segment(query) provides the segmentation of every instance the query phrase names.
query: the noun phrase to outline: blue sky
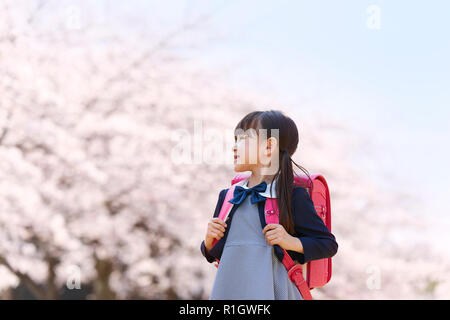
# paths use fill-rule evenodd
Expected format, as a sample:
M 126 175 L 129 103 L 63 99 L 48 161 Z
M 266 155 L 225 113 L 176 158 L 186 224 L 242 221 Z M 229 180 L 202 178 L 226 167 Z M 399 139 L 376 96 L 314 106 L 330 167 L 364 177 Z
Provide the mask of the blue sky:
M 318 107 L 354 127 L 364 131 L 371 136 L 376 147 L 377 160 L 385 171 L 394 173 L 407 191 L 417 192 L 425 198 L 430 198 L 428 206 L 430 211 L 446 215 L 444 208 L 450 209 L 448 182 L 450 178 L 450 152 L 447 146 L 450 139 L 450 18 L 450 1 L 366 1 L 362 0 L 342 1 L 208 1 L 210 8 L 205 8 L 205 1 L 193 1 L 198 4 L 181 10 L 185 14 L 212 10 L 216 12 L 211 24 L 225 36 L 221 41 L 212 42 L 210 46 L 200 53 L 195 53 L 196 58 L 209 65 L 223 65 L 233 61 L 242 61 L 236 71 L 235 80 L 270 87 L 301 113 L 302 108 Z M 367 10 L 370 5 L 376 5 L 380 10 L 380 30 L 371 29 L 366 25 L 370 14 Z
M 300 113 L 306 108 L 319 108 L 323 111 L 372 137 L 375 146 L 376 160 L 384 171 L 394 173 L 406 191 L 418 192 L 425 198 L 430 198 L 428 205 L 430 211 L 449 216 L 446 212 L 450 207 L 448 182 L 450 178 L 450 152 L 447 146 L 450 139 L 450 18 L 450 1 L 409 1 L 323 0 L 305 1 L 241 0 L 173 0 L 169 1 L 146 1 L 106 2 L 107 15 L 115 16 L 114 25 L 124 27 L 119 17 L 132 16 L 135 25 L 149 26 L 148 21 L 157 21 L 175 29 L 186 19 L 192 19 L 205 13 L 215 12 L 207 24 L 208 32 L 219 35 L 199 50 L 186 50 L 183 54 L 209 68 L 237 64 L 233 74 L 234 83 L 270 90 L 278 95 L 284 103 Z M 366 25 L 370 14 L 367 10 L 370 5 L 376 5 L 380 10 L 380 30 L 373 30 Z

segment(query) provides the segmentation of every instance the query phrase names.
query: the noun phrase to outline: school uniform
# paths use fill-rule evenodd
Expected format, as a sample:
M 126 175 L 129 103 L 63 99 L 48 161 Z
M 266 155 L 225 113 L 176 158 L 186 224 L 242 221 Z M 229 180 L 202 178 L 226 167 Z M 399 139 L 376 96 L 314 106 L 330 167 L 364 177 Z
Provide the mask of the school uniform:
M 272 246 L 268 244 L 262 231 L 266 225 L 264 213 L 265 198 L 276 198 L 276 180 L 271 184 L 262 183 L 252 188 L 248 188 L 248 177 L 239 192 L 235 191 L 235 196 L 231 201 L 235 203 L 231 210 L 224 235 L 208 253 L 202 240 L 201 251 L 208 262 L 213 263 L 217 257 L 220 262 L 214 282 L 210 299 L 250 299 L 301 300 L 302 298 L 294 283 L 288 278 L 287 271 L 282 263 L 283 253 L 282 249 L 277 245 Z M 292 259 L 302 264 L 312 260 L 331 257 L 337 252 L 338 246 L 334 236 L 330 232 L 316 212 L 313 203 L 305 189 L 301 187 L 294 187 L 292 201 L 292 213 L 295 232 L 293 236 L 298 237 L 302 243 L 304 249 L 304 253 L 287 250 Z M 224 189 L 220 193 L 213 217 L 218 217 L 221 208 L 228 189 Z

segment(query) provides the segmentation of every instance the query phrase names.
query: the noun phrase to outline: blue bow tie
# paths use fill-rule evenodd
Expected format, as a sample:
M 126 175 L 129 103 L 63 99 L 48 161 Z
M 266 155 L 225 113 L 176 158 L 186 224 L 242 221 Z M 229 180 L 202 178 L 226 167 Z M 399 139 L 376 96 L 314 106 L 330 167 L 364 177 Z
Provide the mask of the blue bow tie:
M 253 204 L 261 201 L 265 201 L 266 198 L 258 193 L 259 192 L 264 192 L 266 189 L 267 185 L 265 181 L 264 181 L 259 184 L 251 188 L 245 189 L 244 187 L 240 186 L 236 186 L 236 187 L 233 194 L 233 199 L 229 200 L 229 202 L 235 204 L 239 204 L 243 202 L 248 194 L 251 193 L 251 203 Z

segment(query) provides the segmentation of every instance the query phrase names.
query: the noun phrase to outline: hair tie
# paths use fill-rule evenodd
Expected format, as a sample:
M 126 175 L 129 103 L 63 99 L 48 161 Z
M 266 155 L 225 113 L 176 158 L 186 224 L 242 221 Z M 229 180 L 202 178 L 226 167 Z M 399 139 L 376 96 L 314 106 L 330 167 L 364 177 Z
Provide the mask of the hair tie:
M 286 152 L 288 151 L 284 149 L 279 151 L 281 151 L 281 153 L 286 153 L 290 159 L 290 156 L 288 152 Z

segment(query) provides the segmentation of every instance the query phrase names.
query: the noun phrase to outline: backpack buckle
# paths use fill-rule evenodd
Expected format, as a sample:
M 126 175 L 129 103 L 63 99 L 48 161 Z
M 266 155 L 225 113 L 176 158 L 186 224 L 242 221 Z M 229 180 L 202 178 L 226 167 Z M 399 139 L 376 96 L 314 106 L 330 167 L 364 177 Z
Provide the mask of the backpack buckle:
M 298 264 L 297 264 L 291 268 L 288 272 L 288 276 L 292 282 L 293 282 L 298 286 L 302 284 L 305 280 L 303 276 L 302 267 L 302 265 Z

